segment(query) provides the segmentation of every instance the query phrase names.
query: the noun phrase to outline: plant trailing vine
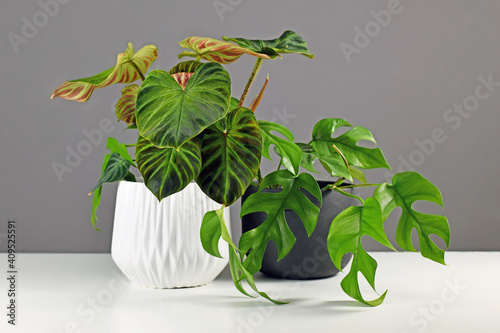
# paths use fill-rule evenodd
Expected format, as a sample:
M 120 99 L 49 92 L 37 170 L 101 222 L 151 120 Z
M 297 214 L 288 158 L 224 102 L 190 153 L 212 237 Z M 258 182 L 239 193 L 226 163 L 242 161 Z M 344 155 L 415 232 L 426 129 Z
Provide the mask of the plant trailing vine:
M 354 253 L 350 270 L 341 282 L 342 289 L 351 297 L 363 303 L 374 306 L 383 302 L 387 291 L 375 300 L 365 300 L 360 291 L 358 279 L 361 273 L 374 290 L 377 262 L 363 248 L 361 238 L 366 235 L 390 249 L 395 250 L 384 231 L 384 222 L 396 207 L 402 208 L 396 234 L 397 244 L 405 250 L 416 251 L 411 239 L 412 230 L 417 230 L 421 255 L 444 265 L 444 251 L 429 236 L 436 234 L 449 246 L 450 229 L 446 217 L 418 212 L 411 207 L 416 200 L 425 200 L 443 206 L 440 190 L 415 171 L 395 174 L 391 183 L 373 184 L 367 183 L 362 169 L 390 168 L 380 148 L 366 148 L 357 144 L 361 139 L 377 143 L 370 131 L 338 118 L 322 119 L 314 126 L 310 143 L 295 142 L 292 132 L 280 124 L 256 119 L 254 114 L 270 78 L 248 108 L 243 106 L 250 88 L 256 77 L 262 62 L 290 53 L 297 53 L 313 58 L 302 37 L 292 31 L 285 31 L 280 37 L 270 40 L 253 40 L 223 37 L 223 41 L 205 37 L 188 37 L 179 44 L 191 50 L 180 53 L 179 58 L 190 56 L 197 59 L 178 63 L 168 71 L 148 69 L 157 57 L 157 46 L 147 45 L 135 53 L 131 42 L 124 53 L 119 54 L 115 66 L 95 76 L 66 82 L 55 89 L 52 96 L 80 102 L 87 101 L 95 89 L 118 83 L 128 84 L 143 79 L 142 85 L 126 85 L 116 105 L 116 117 L 128 125 L 127 129 L 137 131 L 136 143 L 123 144 L 110 137 L 106 143 L 110 153 L 104 157 L 101 177 L 93 190 L 93 209 L 91 219 L 95 229 L 103 184 L 122 180 L 137 181 L 130 168 L 137 168 L 148 188 L 159 200 L 180 191 L 194 180 L 208 197 L 221 204 L 221 209 L 205 214 L 200 232 L 202 245 L 209 254 L 220 257 L 218 245 L 221 238 L 228 243 L 231 274 L 236 288 L 244 294 L 250 296 L 243 286 L 243 279 L 257 293 L 277 304 L 283 304 L 257 289 L 252 276 L 260 269 L 267 242 L 275 241 L 281 259 L 294 247 L 295 238 L 287 224 L 284 210 L 293 210 L 301 219 L 309 236 L 315 230 L 319 208 L 300 191 L 305 190 L 321 202 L 321 191 L 334 191 L 359 200 L 360 205 L 347 208 L 332 221 L 328 238 L 328 251 L 333 262 L 340 270 L 343 254 Z M 268 217 L 260 226 L 243 234 L 237 246 L 232 240 L 223 217 L 223 209 L 232 205 L 254 183 L 259 191 L 249 196 L 242 206 L 241 216 L 255 212 L 264 212 Z M 239 100 L 231 97 L 231 82 L 229 74 L 222 65 L 233 63 L 245 53 L 258 58 Z M 263 176 L 260 169 L 261 157 L 271 159 L 271 145 L 279 158 L 278 170 Z M 332 183 L 321 190 L 311 173 L 317 173 L 316 160 L 332 176 Z M 374 187 L 373 196 L 363 199 L 344 190 L 352 187 Z M 264 188 L 281 188 L 276 193 L 262 192 Z M 127 148 L 135 147 L 135 160 L 130 156 Z M 336 137 L 337 130 L 344 127 L 350 130 Z

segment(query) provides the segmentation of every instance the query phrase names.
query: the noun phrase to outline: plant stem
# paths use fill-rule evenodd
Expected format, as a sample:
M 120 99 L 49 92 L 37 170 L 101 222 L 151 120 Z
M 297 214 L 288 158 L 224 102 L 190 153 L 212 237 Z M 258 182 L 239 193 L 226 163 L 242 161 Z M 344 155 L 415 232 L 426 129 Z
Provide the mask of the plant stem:
M 257 58 L 255 65 L 245 87 L 239 102 L 238 107 L 242 106 L 246 98 L 250 88 L 255 78 L 259 71 L 263 59 L 261 58 Z
M 279 161 L 281 162 L 279 162 L 277 170 L 281 170 L 280 169 L 282 165 L 282 160 Z
M 258 169 L 257 178 L 259 185 L 259 187 L 262 181 L 262 177 L 261 170 L 260 168 Z
M 339 188 L 334 188 L 332 189 L 340 193 L 349 197 L 354 198 L 358 200 L 363 204 L 364 204 L 364 200 L 360 197 L 353 194 L 348 193 L 344 191 Z
M 126 144 L 125 147 L 133 147 L 137 145 L 138 144 Z
M 381 184 L 355 184 L 351 185 L 341 186 L 339 188 L 350 188 L 363 187 L 367 187 L 378 186 Z

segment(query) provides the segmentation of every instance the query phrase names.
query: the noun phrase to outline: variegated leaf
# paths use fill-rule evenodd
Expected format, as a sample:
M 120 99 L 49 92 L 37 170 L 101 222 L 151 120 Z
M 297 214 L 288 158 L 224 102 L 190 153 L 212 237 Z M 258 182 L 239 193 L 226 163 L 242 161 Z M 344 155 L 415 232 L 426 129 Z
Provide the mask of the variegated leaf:
M 192 60 L 188 61 L 185 61 L 178 64 L 172 68 L 169 72 L 170 74 L 174 74 L 182 72 L 190 73 L 194 73 L 198 68 L 204 64 L 204 63 L 197 61 Z
M 228 72 L 220 65 L 213 63 L 205 63 L 196 70 L 183 89 L 168 72 L 157 70 L 152 71 L 143 83 L 137 97 L 136 121 L 140 134 L 151 141 L 156 146 L 161 148 L 172 147 L 177 149 L 185 142 L 201 133 L 204 129 L 225 116 L 228 110 L 231 98 L 230 90 L 231 84 Z
M 171 75 L 183 89 L 185 89 L 187 85 L 188 81 L 194 73 L 178 72 L 180 73 L 172 74 Z
M 203 132 L 202 157 L 202 169 L 196 181 L 202 190 L 213 200 L 226 206 L 230 205 L 243 195 L 246 189 L 256 176 L 260 165 L 262 146 L 262 139 L 260 129 L 251 110 L 241 107 L 230 112 L 226 117 L 209 127 Z
M 179 43 L 182 47 L 191 49 L 195 52 L 184 52 L 179 55 L 179 59 L 185 56 L 192 56 L 197 58 L 197 60 L 204 59 L 213 62 L 224 64 L 232 63 L 244 54 L 248 54 L 254 56 L 265 59 L 271 59 L 268 55 L 256 52 L 250 49 L 236 45 L 232 43 L 222 41 L 206 37 L 192 36 L 194 37 L 189 37 Z
M 136 161 L 138 168 L 144 179 L 146 185 L 156 197 L 160 200 L 183 189 L 199 174 L 201 166 L 201 140 L 198 138 L 194 138 L 186 142 L 177 150 L 173 148 L 157 148 L 146 138 L 139 136 L 136 148 Z
M 144 79 L 144 75 L 150 66 L 155 60 L 157 56 L 157 47 L 153 45 L 147 45 L 134 54 L 134 47 L 130 42 L 126 51 L 118 55 L 116 65 L 113 67 L 99 74 L 89 77 L 65 82 L 53 91 L 51 98 L 58 97 L 69 100 L 81 102 L 86 102 L 90 97 L 95 88 L 102 88 L 117 83 L 130 83 L 135 81 L 140 78 Z
M 314 58 L 314 55 L 310 53 L 303 38 L 294 32 L 289 30 L 287 30 L 278 38 L 270 40 L 252 40 L 241 38 L 228 38 L 224 36 L 222 40 L 235 42 L 240 46 L 258 53 L 267 55 L 273 59 L 281 54 L 288 53 L 297 53 L 302 54 L 310 58 Z
M 117 119 L 126 122 L 127 124 L 131 124 L 135 123 L 135 119 L 136 101 L 138 92 L 140 87 L 134 84 L 133 85 L 129 85 L 122 89 L 122 96 L 118 101 L 115 107 L 115 112 Z

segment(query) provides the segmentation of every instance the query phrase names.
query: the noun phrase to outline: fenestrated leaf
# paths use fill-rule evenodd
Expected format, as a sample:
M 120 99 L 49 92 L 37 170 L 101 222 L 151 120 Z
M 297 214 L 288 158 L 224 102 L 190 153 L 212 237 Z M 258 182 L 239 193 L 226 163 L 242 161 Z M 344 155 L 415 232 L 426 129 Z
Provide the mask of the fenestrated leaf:
M 171 74 L 176 74 L 182 72 L 190 73 L 194 73 L 199 67 L 203 65 L 203 63 L 198 61 L 191 60 L 189 61 L 185 61 L 178 64 L 172 68 L 169 72 Z
M 172 147 L 177 149 L 187 141 L 201 133 L 204 129 L 225 116 L 228 111 L 231 96 L 230 91 L 231 82 L 228 73 L 221 65 L 213 63 L 205 63 L 196 70 L 183 89 L 175 79 L 167 72 L 159 70 L 152 71 L 143 83 L 138 94 L 136 106 L 137 125 L 141 136 L 147 138 L 156 146 L 160 148 Z
M 360 271 L 375 291 L 375 274 L 378 263 L 362 248 L 362 237 L 366 235 L 371 237 L 383 245 L 395 250 L 387 238 L 383 225 L 380 206 L 377 200 L 373 198 L 367 198 L 363 206 L 352 206 L 346 209 L 336 216 L 331 225 L 328 238 L 328 250 L 333 262 L 340 271 L 343 256 L 347 253 L 351 252 L 353 256 L 351 267 L 349 272 L 341 283 L 342 289 L 351 297 L 367 305 L 374 306 L 381 304 L 385 297 L 387 291 L 377 299 L 369 301 L 365 300 L 362 296 L 359 287 L 358 274 Z
M 140 87 L 134 84 L 126 86 L 122 90 L 122 96 L 118 101 L 115 107 L 115 112 L 117 119 L 125 122 L 130 125 L 136 122 L 135 117 L 136 101 L 138 92 Z
M 396 241 L 402 248 L 408 251 L 416 251 L 412 243 L 411 236 L 412 230 L 416 229 L 419 238 L 420 250 L 422 256 L 445 265 L 444 256 L 444 251 L 435 244 L 429 236 L 430 234 L 434 234 L 443 239 L 448 248 L 451 235 L 447 218 L 443 216 L 423 214 L 414 210 L 412 206 L 416 201 L 423 200 L 433 202 L 443 207 L 442 197 L 440 192 L 432 183 L 416 172 L 405 172 L 396 174 L 393 178 L 393 185 L 385 183 L 380 185 L 375 192 L 374 196 L 379 202 L 382 208 L 383 218 L 386 219 L 395 207 L 399 206 L 402 210 L 396 233 Z
M 95 88 L 102 88 L 117 83 L 131 83 L 144 76 L 151 64 L 156 60 L 157 54 L 157 47 L 153 45 L 147 45 L 134 54 L 134 47 L 130 42 L 126 51 L 118 55 L 116 65 L 106 71 L 90 77 L 65 82 L 53 91 L 51 98 L 58 97 L 69 100 L 81 102 L 86 102 L 90 97 Z
M 294 174 L 298 174 L 300 164 L 302 157 L 302 151 L 300 147 L 293 142 L 293 134 L 285 127 L 279 124 L 267 121 L 257 121 L 262 131 L 263 147 L 262 154 L 267 158 L 271 160 L 269 150 L 271 145 L 273 144 L 278 147 L 280 151 L 279 155 L 281 156 L 281 162 L 285 168 Z M 271 132 L 275 131 L 284 135 L 288 140 L 278 137 Z
M 140 136 L 137 143 L 136 150 L 136 161 L 140 172 L 144 178 L 146 187 L 157 197 L 159 201 L 168 196 L 182 190 L 199 174 L 201 167 L 201 140 L 197 137 L 186 142 L 177 150 L 173 148 L 158 148 L 146 138 Z
M 316 173 L 320 173 L 314 169 L 314 163 L 317 157 L 317 155 L 314 150 L 313 147 L 307 144 L 303 143 L 295 143 L 301 148 L 302 152 L 302 157 L 301 161 L 300 166 L 311 172 Z
M 258 192 L 251 195 L 244 202 L 241 209 L 241 216 L 256 212 L 264 212 L 267 216 L 265 221 L 256 228 L 246 232 L 241 236 L 239 244 L 240 249 L 244 254 L 251 250 L 244 262 L 245 268 L 252 274 L 260 269 L 266 246 L 269 240 L 275 241 L 278 249 L 278 260 L 282 259 L 292 248 L 295 243 L 295 237 L 288 226 L 285 216 L 285 210 L 289 209 L 294 211 L 302 221 L 309 237 L 315 229 L 320 208 L 311 202 L 308 198 L 300 189 L 304 189 L 321 202 L 322 198 L 320 189 L 314 178 L 309 174 L 303 173 L 296 176 L 286 170 L 278 170 L 266 176 L 262 181 Z M 279 184 L 283 189 L 278 192 L 261 192 L 264 188 Z
M 93 192 L 100 187 L 105 183 L 110 183 L 118 181 L 124 178 L 128 173 L 130 166 L 130 162 L 121 158 L 118 153 L 112 153 L 107 162 L 107 164 L 103 173 L 97 184 L 95 186 L 92 191 Z
M 256 176 L 260 165 L 262 145 L 261 131 L 252 111 L 244 107 L 240 107 L 230 112 L 227 116 L 206 129 L 203 133 L 203 142 L 201 151 L 202 157 L 202 166 L 201 171 L 196 181 L 202 190 L 213 200 L 224 205 L 228 206 L 241 197 L 248 186 Z
M 232 38 L 222 37 L 226 41 L 231 41 L 235 42 L 240 46 L 262 54 L 266 54 L 273 59 L 281 54 L 290 53 L 300 53 L 310 58 L 314 58 L 314 55 L 310 53 L 306 46 L 304 39 L 293 31 L 287 30 L 278 38 L 270 40 L 253 40 L 241 38 Z
M 351 125 L 343 119 L 338 119 L 330 118 L 324 119 L 317 123 L 313 130 L 313 139 L 311 143 L 315 150 L 322 155 L 330 155 L 335 156 L 339 155 L 333 145 L 339 149 L 347 160 L 348 164 L 361 168 L 367 169 L 376 168 L 390 168 L 385 159 L 382 152 L 379 148 L 367 148 L 356 145 L 359 140 L 365 140 L 376 143 L 371 133 L 366 129 L 362 127 L 355 127 L 347 132 L 336 138 L 331 137 L 337 128 Z M 335 169 L 334 172 L 340 172 Z
M 222 41 L 206 37 L 193 36 L 185 39 L 179 43 L 182 47 L 191 49 L 195 52 L 183 52 L 178 55 L 179 59 L 185 56 L 191 56 L 196 58 L 196 60 L 204 59 L 213 62 L 224 64 L 228 64 L 235 61 L 244 54 L 248 54 L 254 56 L 265 59 L 271 59 L 268 55 L 255 52 L 250 49 L 238 46 L 232 43 Z

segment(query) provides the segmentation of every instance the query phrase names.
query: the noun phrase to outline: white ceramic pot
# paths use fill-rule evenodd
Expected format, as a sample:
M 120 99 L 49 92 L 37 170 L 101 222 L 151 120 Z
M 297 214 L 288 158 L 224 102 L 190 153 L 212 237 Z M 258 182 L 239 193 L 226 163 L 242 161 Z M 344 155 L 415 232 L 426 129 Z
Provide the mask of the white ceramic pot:
M 192 182 L 183 190 L 164 199 L 159 203 L 157 199 L 142 182 L 134 182 L 122 181 L 118 184 L 112 241 L 112 257 L 116 264 L 128 278 L 134 283 L 144 287 L 157 288 L 174 288 L 199 286 L 209 283 L 217 277 L 227 264 L 228 260 L 214 257 L 205 252 L 200 242 L 200 228 L 204 214 L 211 210 L 219 209 L 221 205 L 213 201 L 203 193 L 196 183 Z M 222 240 L 219 244 L 221 256 L 228 259 L 228 247 Z M 228 228 L 230 227 L 229 208 L 226 209 L 224 214 Z

